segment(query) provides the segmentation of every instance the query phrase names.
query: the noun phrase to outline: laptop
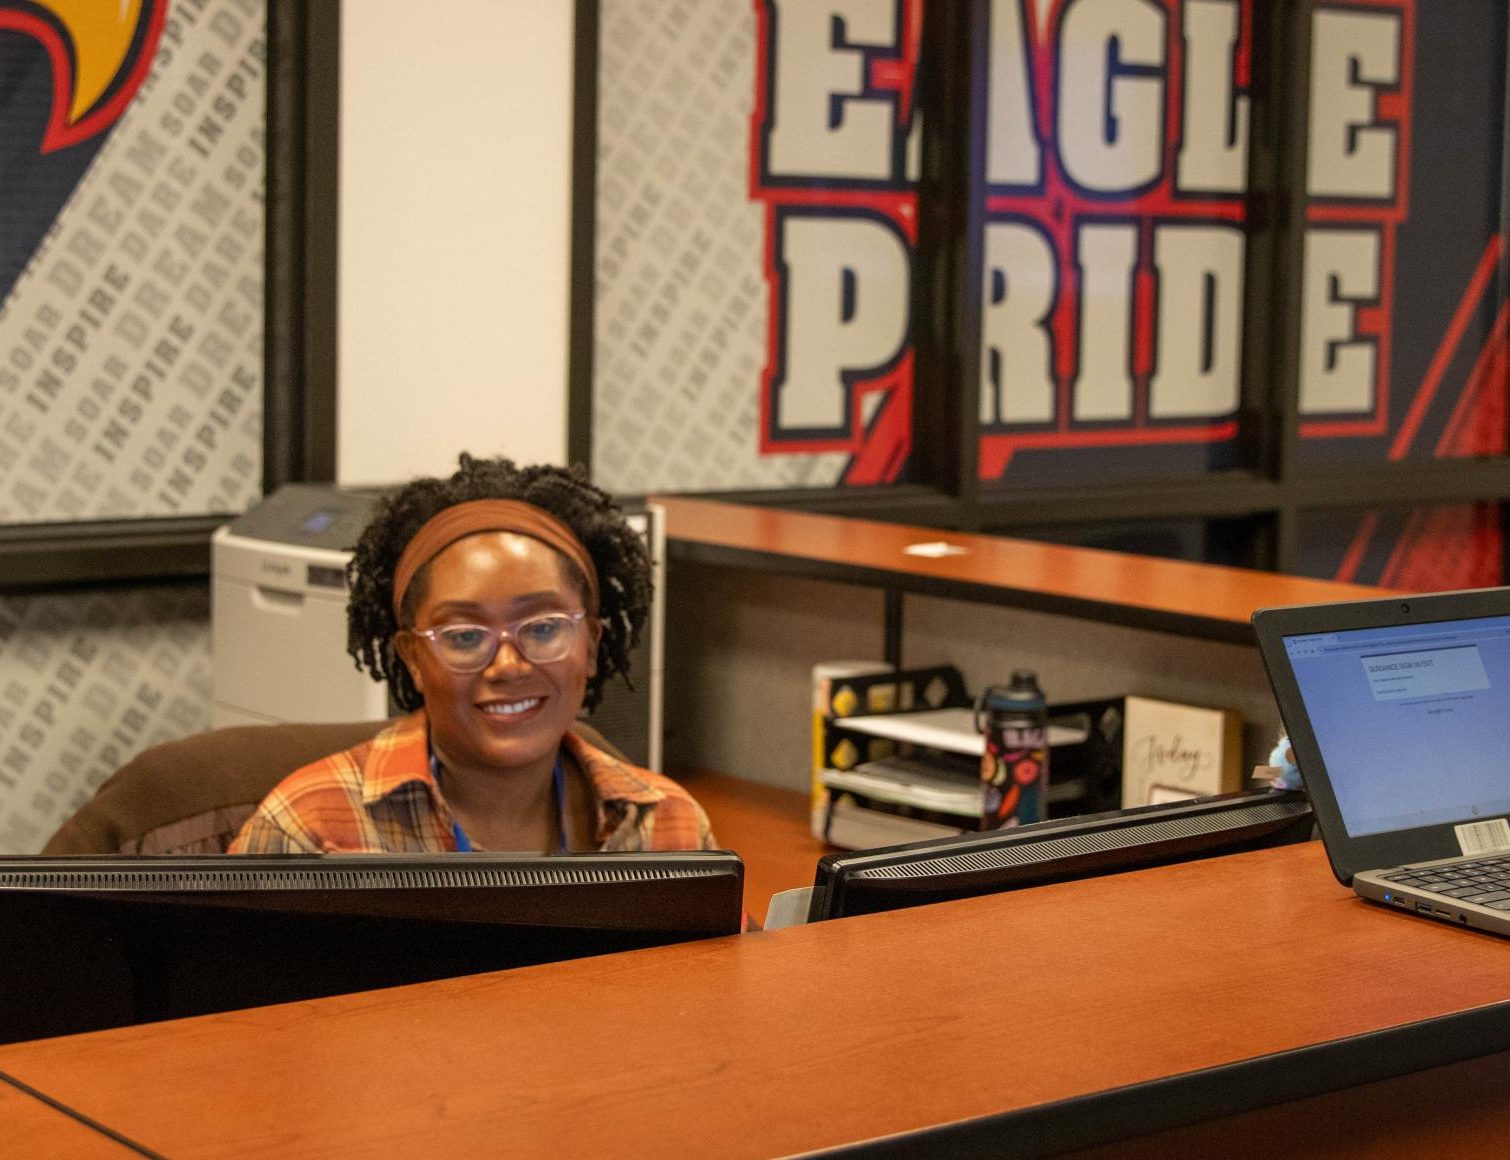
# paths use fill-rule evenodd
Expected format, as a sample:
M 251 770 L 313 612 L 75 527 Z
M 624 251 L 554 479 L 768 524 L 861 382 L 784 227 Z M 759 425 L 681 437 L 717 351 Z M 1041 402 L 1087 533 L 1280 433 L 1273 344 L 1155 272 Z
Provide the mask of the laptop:
M 1393 909 L 1510 936 L 1510 587 L 1321 605 L 1260 609 L 1252 618 L 1265 663 L 1334 874 L 1362 897 Z

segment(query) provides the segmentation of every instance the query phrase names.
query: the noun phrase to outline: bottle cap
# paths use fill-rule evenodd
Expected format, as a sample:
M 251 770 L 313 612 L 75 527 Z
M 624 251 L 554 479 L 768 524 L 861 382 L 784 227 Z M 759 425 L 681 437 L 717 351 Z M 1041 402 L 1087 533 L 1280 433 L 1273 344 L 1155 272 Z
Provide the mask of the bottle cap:
M 1044 695 L 1037 683 L 1036 674 L 1029 670 L 1014 670 L 1010 684 L 989 686 L 982 695 L 981 702 L 986 711 L 1036 711 L 1046 708 Z

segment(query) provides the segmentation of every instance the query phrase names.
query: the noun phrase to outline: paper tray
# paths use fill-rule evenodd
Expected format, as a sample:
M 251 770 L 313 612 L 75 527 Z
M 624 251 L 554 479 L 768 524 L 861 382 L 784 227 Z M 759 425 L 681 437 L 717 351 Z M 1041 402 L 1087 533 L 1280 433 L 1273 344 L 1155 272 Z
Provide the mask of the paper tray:
M 886 763 L 876 762 L 844 771 L 827 769 L 820 772 L 821 782 L 832 791 L 853 793 L 877 802 L 884 802 L 968 818 L 979 818 L 982 810 L 980 781 L 965 781 L 942 774 L 929 774 L 920 770 L 888 768 Z
M 837 718 L 832 722 L 835 726 L 872 735 L 956 753 L 978 756 L 984 754 L 984 738 L 974 727 L 974 709 L 969 706 L 942 709 Z M 1077 744 L 1087 740 L 1088 730 L 1050 724 L 1047 737 L 1050 747 Z

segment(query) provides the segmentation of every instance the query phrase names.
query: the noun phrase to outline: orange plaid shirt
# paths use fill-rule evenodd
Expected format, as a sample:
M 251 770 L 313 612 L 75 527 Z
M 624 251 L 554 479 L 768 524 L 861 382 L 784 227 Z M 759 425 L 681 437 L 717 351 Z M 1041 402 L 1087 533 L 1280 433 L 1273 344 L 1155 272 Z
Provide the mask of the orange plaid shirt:
M 301 853 L 448 852 L 456 850 L 452 814 L 430 770 L 427 716 L 422 708 L 381 731 L 374 739 L 305 766 L 280 782 L 246 822 L 228 849 L 232 853 Z M 619 760 L 567 732 L 562 744 L 591 782 L 596 802 L 598 848 L 613 852 L 718 849 L 705 812 L 686 791 L 670 779 Z

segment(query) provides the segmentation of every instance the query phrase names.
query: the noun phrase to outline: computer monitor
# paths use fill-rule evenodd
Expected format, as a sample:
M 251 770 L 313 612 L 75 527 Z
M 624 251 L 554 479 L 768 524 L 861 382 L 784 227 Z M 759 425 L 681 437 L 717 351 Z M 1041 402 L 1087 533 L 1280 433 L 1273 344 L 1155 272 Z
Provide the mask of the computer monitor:
M 668 853 L 319 855 L 148 857 L 29 857 L 0 859 L 0 1043 L 295 1000 L 633 949 L 738 932 L 742 921 L 743 864 L 729 852 Z
M 1263 790 L 1052 820 L 1012 828 L 966 834 L 879 849 L 826 856 L 819 861 L 808 916 L 813 921 L 878 912 L 1303 841 L 1312 836 L 1312 811 L 1300 792 Z

